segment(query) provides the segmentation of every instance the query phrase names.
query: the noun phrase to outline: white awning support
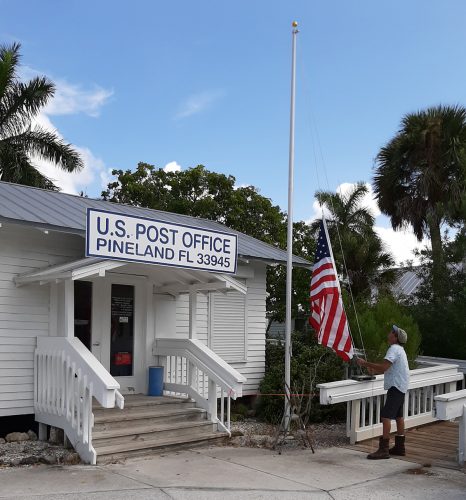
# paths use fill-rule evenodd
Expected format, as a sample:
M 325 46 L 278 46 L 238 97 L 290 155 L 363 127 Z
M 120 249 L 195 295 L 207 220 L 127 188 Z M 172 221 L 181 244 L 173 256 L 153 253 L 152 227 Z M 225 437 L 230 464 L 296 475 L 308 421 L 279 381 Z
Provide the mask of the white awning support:
M 152 276 L 155 282 L 161 283 L 156 288 L 157 293 L 166 293 L 176 295 L 183 293 L 197 292 L 204 293 L 217 290 L 222 291 L 236 290 L 245 295 L 248 288 L 242 282 L 226 274 L 176 268 L 156 265 L 144 264 L 96 258 L 85 258 L 62 264 L 48 267 L 23 274 L 14 278 L 14 282 L 18 286 L 30 284 L 41 284 L 56 283 L 66 280 L 81 280 L 92 277 L 105 277 L 106 273 L 116 269 L 126 267 L 122 272 L 132 274 Z
M 93 276 L 104 276 L 107 271 L 123 266 L 128 263 L 121 261 L 115 261 L 90 258 L 84 258 L 64 264 L 49 267 L 20 275 L 14 278 L 15 284 L 18 286 L 37 283 L 41 285 L 53 282 L 57 283 L 63 280 L 77 280 L 87 278 Z

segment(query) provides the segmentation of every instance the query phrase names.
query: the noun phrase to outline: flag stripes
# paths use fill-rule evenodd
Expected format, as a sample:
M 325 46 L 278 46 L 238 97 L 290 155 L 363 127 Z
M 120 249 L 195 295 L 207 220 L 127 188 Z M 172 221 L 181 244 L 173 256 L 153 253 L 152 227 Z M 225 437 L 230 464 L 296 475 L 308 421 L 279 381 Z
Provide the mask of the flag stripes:
M 338 279 L 330 252 L 330 244 L 327 239 L 323 221 L 322 220 L 316 252 L 316 261 L 313 268 L 310 291 L 311 309 L 310 323 L 317 333 L 319 343 L 333 349 L 343 359 L 347 361 L 353 357 L 353 346 L 347 320 L 340 293 Z

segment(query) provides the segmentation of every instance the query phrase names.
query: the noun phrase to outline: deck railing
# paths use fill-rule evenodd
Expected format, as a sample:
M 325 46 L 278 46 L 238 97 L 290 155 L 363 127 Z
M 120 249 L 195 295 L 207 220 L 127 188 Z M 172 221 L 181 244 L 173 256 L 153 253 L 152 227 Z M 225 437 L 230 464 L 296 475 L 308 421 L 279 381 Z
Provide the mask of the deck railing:
M 457 459 L 460 466 L 464 466 L 466 459 L 466 390 L 461 390 L 442 395 L 436 396 L 435 400 L 436 406 L 436 416 L 438 419 L 445 420 L 459 419 L 458 451 L 457 455 Z
M 41 424 L 50 425 L 63 429 L 67 438 L 85 463 L 96 464 L 96 452 L 92 445 L 92 430 L 94 423 L 92 408 L 93 396 L 104 408 L 111 408 L 115 406 L 123 409 L 124 399 L 118 390 L 120 386 L 83 344 L 76 338 L 54 337 L 38 337 L 34 360 L 34 396 L 35 418 Z
M 170 395 L 184 395 L 193 399 L 199 406 L 207 411 L 212 422 L 217 424 L 220 429 L 230 433 L 230 410 L 231 400 L 242 396 L 242 387 L 247 379 L 201 342 L 196 339 L 156 339 L 154 346 L 153 354 L 159 357 L 160 364 L 164 366 L 164 393 Z M 220 414 L 218 410 L 218 400 L 220 400 Z
M 383 375 L 379 375 L 372 381 L 359 382 L 352 380 L 345 380 L 317 385 L 320 390 L 320 403 L 324 405 L 347 402 L 347 434 L 352 444 L 365 439 L 382 435 L 382 425 L 380 417 L 380 412 L 385 400 L 386 392 L 383 388 Z M 410 385 L 406 395 L 404 409 L 405 427 L 408 428 L 435 421 L 435 396 L 456 390 L 457 381 L 461 381 L 463 376 L 456 365 L 437 365 L 432 367 L 410 370 Z M 395 431 L 395 422 L 392 422 L 392 431 Z

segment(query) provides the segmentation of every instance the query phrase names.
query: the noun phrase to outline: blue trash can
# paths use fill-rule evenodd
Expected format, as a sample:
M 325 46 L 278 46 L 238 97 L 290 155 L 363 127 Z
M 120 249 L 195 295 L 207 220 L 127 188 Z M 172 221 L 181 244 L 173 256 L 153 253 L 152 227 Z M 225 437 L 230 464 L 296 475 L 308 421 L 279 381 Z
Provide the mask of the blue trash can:
M 149 369 L 149 385 L 148 396 L 163 396 L 163 384 L 164 366 L 150 366 Z

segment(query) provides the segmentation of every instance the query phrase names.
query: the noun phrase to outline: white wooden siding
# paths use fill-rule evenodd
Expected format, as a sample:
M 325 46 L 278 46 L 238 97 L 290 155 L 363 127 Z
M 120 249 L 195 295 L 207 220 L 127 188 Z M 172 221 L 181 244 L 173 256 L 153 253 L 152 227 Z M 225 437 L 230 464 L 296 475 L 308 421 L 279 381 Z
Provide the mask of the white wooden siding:
M 19 274 L 48 266 L 61 263 L 80 256 L 80 252 L 83 248 L 83 241 L 80 237 L 50 232 L 48 235 L 35 229 L 5 224 L 0 229 L 0 416 L 33 413 L 33 356 L 37 336 L 49 336 L 49 285 L 41 286 L 33 285 L 17 288 L 12 279 Z
M 250 395 L 257 394 L 260 382 L 263 377 L 265 369 L 265 342 L 266 320 L 266 265 L 256 262 L 249 265 L 254 271 L 254 277 L 248 278 L 245 282 L 247 286 L 246 305 L 246 335 L 247 357 L 246 361 L 236 362 L 229 362 L 232 366 L 247 378 L 247 382 L 243 385 L 243 395 Z M 197 338 L 209 346 L 209 300 L 207 294 L 199 294 L 197 308 Z M 189 296 L 181 295 L 176 298 L 176 315 L 175 338 L 186 338 L 189 334 Z M 231 292 L 226 294 L 227 298 Z
M 240 361 L 246 361 L 247 357 L 246 336 L 246 296 L 236 291 L 226 293 L 215 292 L 209 293 L 209 345 L 211 349 L 229 363 Z

